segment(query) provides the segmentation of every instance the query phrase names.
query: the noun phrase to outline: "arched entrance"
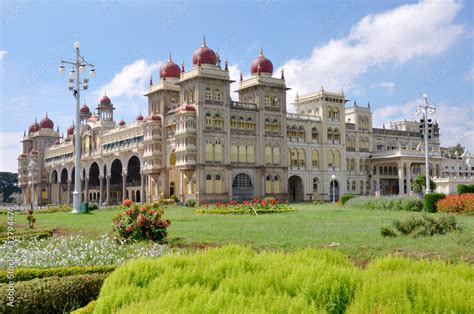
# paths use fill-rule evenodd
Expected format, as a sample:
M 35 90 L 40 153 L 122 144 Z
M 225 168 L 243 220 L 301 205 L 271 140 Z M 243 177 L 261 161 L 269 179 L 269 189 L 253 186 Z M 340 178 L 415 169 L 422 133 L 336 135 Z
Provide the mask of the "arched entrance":
M 248 200 L 253 198 L 253 186 L 252 181 L 249 175 L 245 173 L 240 173 L 234 177 L 232 185 L 232 195 L 233 199 L 240 201 L 244 200 Z
M 128 160 L 127 171 L 127 176 L 126 180 L 127 184 L 127 193 L 126 197 L 130 199 L 135 202 L 140 202 L 140 193 L 139 193 L 141 186 L 140 162 L 138 156 L 133 156 Z M 138 196 L 137 194 L 138 191 Z
M 329 198 L 330 196 L 330 201 L 337 201 L 339 198 L 339 184 L 337 180 L 331 180 L 330 187 L 330 193 Z
M 122 201 L 124 197 L 122 195 L 123 178 L 122 171 L 122 164 L 120 160 L 119 159 L 115 159 L 112 164 L 110 169 L 111 173 L 110 184 L 110 204 L 120 204 Z
M 300 202 L 304 200 L 304 192 L 302 180 L 299 176 L 291 176 L 288 181 L 289 202 Z
M 89 173 L 89 181 L 88 185 L 89 193 L 89 202 L 95 203 L 99 203 L 100 192 L 100 172 L 98 164 L 95 162 L 90 166 Z

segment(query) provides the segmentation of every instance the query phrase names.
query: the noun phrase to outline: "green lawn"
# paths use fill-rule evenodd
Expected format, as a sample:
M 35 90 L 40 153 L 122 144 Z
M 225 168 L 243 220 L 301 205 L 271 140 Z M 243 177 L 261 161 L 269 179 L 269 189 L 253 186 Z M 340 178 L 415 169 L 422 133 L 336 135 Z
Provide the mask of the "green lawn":
M 379 230 L 382 225 L 391 223 L 392 220 L 420 214 L 410 212 L 354 209 L 328 204 L 323 205 L 297 204 L 298 212 L 255 216 L 196 214 L 192 208 L 180 207 L 167 207 L 164 217 L 171 220 L 172 224 L 169 228 L 169 242 L 177 245 L 196 247 L 234 243 L 250 245 L 259 248 L 265 248 L 289 250 L 302 247 L 333 247 L 347 254 L 355 261 L 362 264 L 373 257 L 391 254 L 399 254 L 419 258 L 443 259 L 455 261 L 464 260 L 474 264 L 474 216 L 456 216 L 464 231 L 440 236 L 417 238 L 408 237 L 386 238 L 382 237 Z M 89 214 L 54 213 L 48 214 L 36 214 L 37 221 L 35 228 L 41 229 L 55 227 L 60 229 L 59 234 L 80 234 L 93 238 L 104 233 L 112 234 L 111 219 L 122 209 L 97 210 Z M 15 215 L 18 228 L 26 223 L 26 215 Z M 0 221 L 5 222 L 7 216 L 1 215 Z

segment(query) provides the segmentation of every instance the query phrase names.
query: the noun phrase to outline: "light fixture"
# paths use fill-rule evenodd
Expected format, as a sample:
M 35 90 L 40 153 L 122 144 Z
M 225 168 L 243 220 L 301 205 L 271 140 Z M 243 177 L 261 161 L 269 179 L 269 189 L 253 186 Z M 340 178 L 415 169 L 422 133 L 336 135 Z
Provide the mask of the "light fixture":
M 81 48 L 80 47 L 80 42 L 76 41 L 74 44 L 74 47 L 77 49 Z
M 89 73 L 91 78 L 94 78 L 96 74 L 95 67 L 94 69 L 93 65 Z
M 74 80 L 75 78 L 75 70 L 73 67 L 70 71 L 69 76 L 70 80 Z
M 79 67 L 80 72 L 84 72 L 85 70 L 86 65 L 83 63 L 81 63 Z
M 63 64 L 61 64 L 58 69 L 58 71 L 62 76 L 64 74 L 65 70 L 65 68 Z

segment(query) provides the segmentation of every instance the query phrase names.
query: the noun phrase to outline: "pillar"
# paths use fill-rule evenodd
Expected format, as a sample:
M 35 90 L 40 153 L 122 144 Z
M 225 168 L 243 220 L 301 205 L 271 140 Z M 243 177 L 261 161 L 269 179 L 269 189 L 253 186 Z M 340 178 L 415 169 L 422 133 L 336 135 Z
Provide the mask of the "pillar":
M 125 199 L 126 197 L 126 190 L 127 192 L 126 188 L 127 174 L 125 173 L 123 173 L 122 178 L 122 199 Z
M 72 180 L 70 179 L 68 179 L 67 184 L 67 204 L 71 204 L 71 184 Z
M 85 184 L 85 195 L 84 200 L 85 202 L 89 202 L 89 179 L 87 176 L 84 180 Z
M 143 203 L 145 202 L 145 179 L 146 175 L 143 173 L 141 173 L 141 179 L 140 196 L 140 202 Z
M 48 204 L 51 204 L 52 202 L 52 194 L 51 196 L 52 190 L 52 183 L 50 182 L 48 182 L 48 192 L 47 190 L 48 195 L 47 200 L 48 198 Z
M 399 189 L 399 195 L 403 195 L 404 193 L 404 164 L 402 163 L 397 163 L 398 171 Z
M 58 205 L 61 204 L 61 193 L 62 195 L 61 191 L 62 189 L 61 182 L 59 179 L 58 181 L 57 185 L 58 183 L 57 198 L 57 203 Z
M 109 206 L 110 204 L 110 183 L 111 177 L 112 176 L 108 175 L 106 177 L 106 205 Z
M 407 187 L 407 194 L 410 195 L 411 193 L 411 163 L 407 163 L 406 181 Z
M 103 202 L 103 182 L 104 178 L 103 176 L 99 176 L 99 206 L 101 206 Z

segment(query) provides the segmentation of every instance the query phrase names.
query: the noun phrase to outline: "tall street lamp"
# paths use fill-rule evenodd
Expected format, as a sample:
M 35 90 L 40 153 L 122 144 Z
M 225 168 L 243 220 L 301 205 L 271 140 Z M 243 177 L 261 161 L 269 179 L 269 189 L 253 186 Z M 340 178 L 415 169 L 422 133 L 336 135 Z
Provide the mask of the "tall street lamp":
M 31 184 L 32 188 L 31 189 L 31 196 L 30 194 L 31 200 L 31 210 L 33 210 L 35 202 L 37 206 L 37 199 L 35 182 L 35 178 L 37 175 L 38 174 L 37 163 L 35 160 L 31 160 L 28 166 L 29 176 L 30 174 L 31 180 Z
M 429 120 L 428 122 L 428 114 L 432 114 L 436 111 L 436 107 L 428 103 L 427 95 L 423 93 L 423 104 L 419 105 L 416 111 L 416 115 L 420 115 L 423 117 L 422 121 L 422 125 L 420 125 L 424 139 L 425 149 L 424 148 L 425 154 L 425 176 L 426 180 L 425 184 L 426 184 L 425 194 L 431 193 L 430 186 L 429 161 L 428 142 L 428 138 L 431 137 L 431 125 Z
M 81 171 L 80 160 L 81 156 L 80 133 L 80 90 L 87 90 L 88 88 L 89 79 L 84 78 L 82 82 L 80 80 L 80 73 L 85 71 L 86 67 L 90 67 L 90 71 L 89 74 L 92 79 L 95 75 L 95 70 L 94 65 L 86 61 L 80 53 L 80 43 L 76 41 L 74 44 L 75 50 L 75 61 L 66 61 L 62 60 L 58 70 L 60 74 L 64 74 L 65 68 L 64 64 L 68 64 L 72 65 L 69 76 L 69 89 L 76 100 L 75 129 L 75 176 L 74 181 L 73 204 L 73 208 L 72 213 L 80 213 L 81 195 L 82 197 L 80 175 Z
M 332 193 L 333 195 L 332 194 L 333 198 L 333 205 L 335 202 L 335 181 L 336 177 L 333 173 L 331 176 Z

